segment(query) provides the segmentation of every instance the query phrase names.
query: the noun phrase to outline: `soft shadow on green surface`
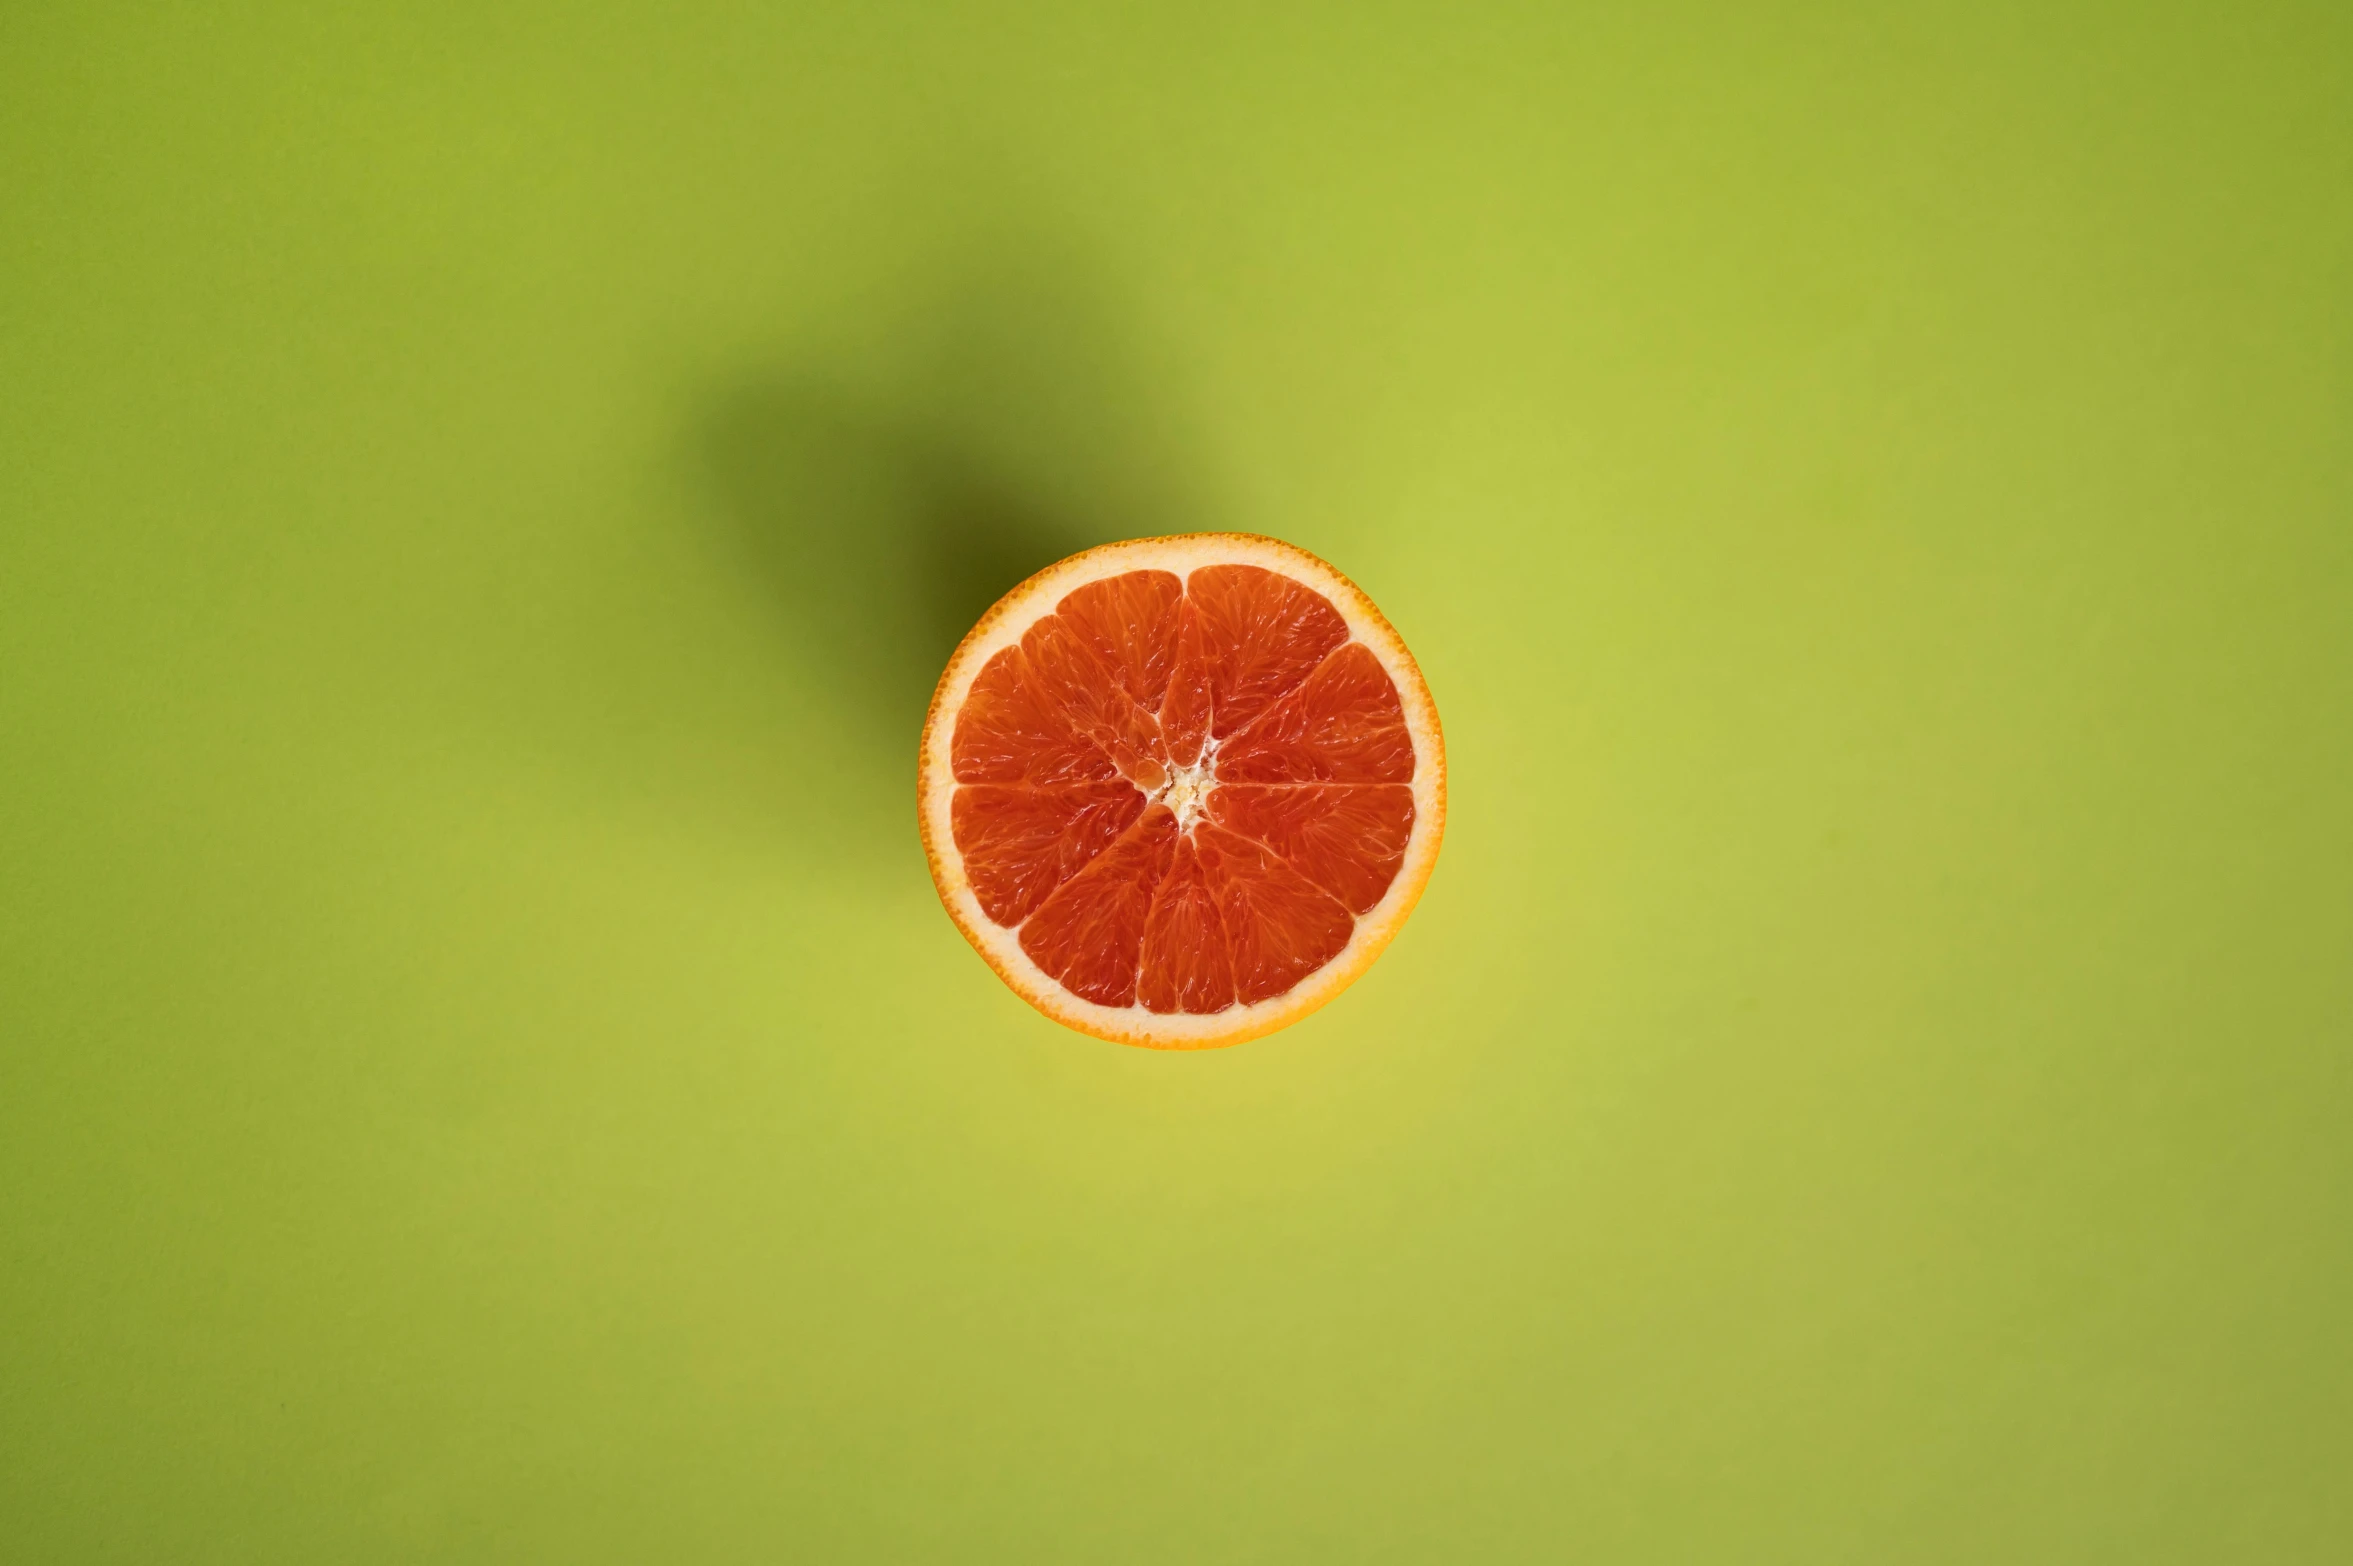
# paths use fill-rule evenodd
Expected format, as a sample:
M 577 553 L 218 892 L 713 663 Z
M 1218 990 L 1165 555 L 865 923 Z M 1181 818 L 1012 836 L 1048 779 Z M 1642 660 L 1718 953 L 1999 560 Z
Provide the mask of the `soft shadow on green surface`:
M 17 6 L 0 26 L 0 1557 L 48 1561 L 2342 1561 L 2351 1550 L 2352 1038 L 2353 382 L 2353 12 L 2295 3 L 2121 8 L 909 7 L 106 11 Z M 1415 921 L 1346 997 L 1282 1036 L 1199 1059 L 1114 1049 L 1053 1028 L 1003 990 L 939 913 L 912 830 L 912 745 L 938 659 L 996 591 L 1073 546 L 1202 526 L 1282 534 L 1347 569 L 1415 647 L 1449 726 L 1450 840 Z
M 1165 396 L 1131 360 L 1117 313 L 1074 260 L 1047 245 L 996 238 L 916 307 L 890 322 L 847 363 L 815 362 L 748 371 L 716 388 L 697 414 L 696 442 L 738 562 L 766 586 L 797 661 L 827 673 L 844 712 L 904 774 L 932 687 L 955 644 L 1004 591 L 1050 563 L 1109 539 L 1208 527 L 1203 480 L 1177 454 Z M 875 364 L 900 368 L 878 379 Z
M 902 427 L 820 384 L 776 378 L 749 381 L 726 394 L 710 421 L 709 458 L 748 563 L 776 594 L 780 622 L 805 642 L 803 660 L 837 673 L 836 689 L 852 719 L 875 725 L 878 746 L 904 765 L 933 684 L 956 642 L 1004 591 L 1044 566 L 1110 536 L 1062 517 L 923 429 Z

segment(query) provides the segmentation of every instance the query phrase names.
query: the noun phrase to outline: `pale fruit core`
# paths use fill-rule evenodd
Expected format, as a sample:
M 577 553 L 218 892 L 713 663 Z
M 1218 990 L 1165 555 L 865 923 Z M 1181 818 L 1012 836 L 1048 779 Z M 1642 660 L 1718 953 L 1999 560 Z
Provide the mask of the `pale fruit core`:
M 1179 765 L 1171 769 L 1169 782 L 1156 796 L 1147 790 L 1147 801 L 1164 803 L 1173 813 L 1178 831 L 1190 835 L 1197 820 L 1207 805 L 1215 786 L 1214 753 L 1204 754 L 1198 763 L 1190 766 Z

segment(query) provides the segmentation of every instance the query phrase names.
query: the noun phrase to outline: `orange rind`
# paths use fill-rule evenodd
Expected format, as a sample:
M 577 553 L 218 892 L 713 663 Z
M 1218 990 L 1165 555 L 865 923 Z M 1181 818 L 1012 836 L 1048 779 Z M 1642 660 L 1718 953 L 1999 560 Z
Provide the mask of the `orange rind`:
M 1317 556 L 1270 537 L 1212 532 L 1105 544 L 1048 567 L 1007 593 L 962 640 L 939 681 L 924 727 L 919 767 L 920 830 L 934 881 L 951 920 L 1004 982 L 1042 1013 L 1083 1033 L 1131 1046 L 1184 1050 L 1230 1046 L 1288 1026 L 1333 1000 L 1375 961 L 1411 914 L 1437 860 L 1446 814 L 1446 761 L 1436 706 L 1405 643 L 1361 590 Z

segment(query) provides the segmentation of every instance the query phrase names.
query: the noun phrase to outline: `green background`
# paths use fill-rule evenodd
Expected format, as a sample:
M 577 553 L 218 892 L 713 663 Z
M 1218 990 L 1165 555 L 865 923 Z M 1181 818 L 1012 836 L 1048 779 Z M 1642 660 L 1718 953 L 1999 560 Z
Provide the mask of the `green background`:
M 7 7 L 0 54 L 0 1554 L 22 1562 L 799 1561 L 2325 1562 L 2353 1548 L 2353 14 L 2341 5 L 1297 6 L 816 5 Z M 1058 1031 L 999 985 L 937 909 L 913 828 L 912 743 L 928 681 L 972 614 L 1025 569 L 1099 539 L 1210 526 L 1281 534 L 1351 572 L 1418 652 L 1449 726 L 1454 815 L 1416 921 L 1349 995 L 1284 1035 L 1211 1057 L 1158 1057 Z

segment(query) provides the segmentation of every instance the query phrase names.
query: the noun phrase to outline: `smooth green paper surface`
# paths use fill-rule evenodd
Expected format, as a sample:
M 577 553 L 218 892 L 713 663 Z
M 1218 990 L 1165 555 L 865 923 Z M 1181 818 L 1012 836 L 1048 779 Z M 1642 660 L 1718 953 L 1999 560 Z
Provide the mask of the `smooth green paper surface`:
M 0 21 L 0 1557 L 27 1562 L 2343 1562 L 2353 1547 L 2353 30 L 2341 5 L 2164 6 L 441 6 L 11 7 Z M 1027 569 L 1101 539 L 1212 527 L 1282 535 L 1350 572 L 1412 643 L 1448 724 L 1453 806 L 1446 852 L 1412 925 L 1347 996 L 1281 1036 L 1202 1058 L 1130 1052 L 1056 1029 L 995 981 L 937 908 L 913 826 L 913 742 L 930 682 L 962 627 Z

